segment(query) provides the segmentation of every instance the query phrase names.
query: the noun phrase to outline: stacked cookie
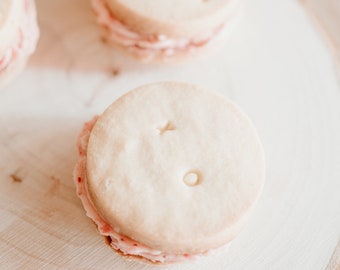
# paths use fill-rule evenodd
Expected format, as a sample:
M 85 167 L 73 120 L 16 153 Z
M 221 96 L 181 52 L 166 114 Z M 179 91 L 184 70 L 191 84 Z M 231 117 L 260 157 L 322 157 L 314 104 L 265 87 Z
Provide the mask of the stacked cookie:
M 237 0 L 212 0 L 208 1 L 202 0 L 166 0 L 160 1 L 146 0 L 142 1 L 132 0 L 92 0 L 94 10 L 97 16 L 99 24 L 105 28 L 106 36 L 112 43 L 136 56 L 140 59 L 147 60 L 172 60 L 182 58 L 186 58 L 190 55 L 194 55 L 201 54 L 205 51 L 210 50 L 217 45 L 226 35 L 234 21 L 234 18 L 238 11 L 241 1 Z
M 254 128 L 247 116 L 232 102 L 215 93 L 190 84 L 167 82 L 147 85 L 132 91 L 117 100 L 101 115 L 85 125 L 78 140 L 79 160 L 74 173 L 74 178 L 78 194 L 88 215 L 96 224 L 100 233 L 108 238 L 111 246 L 122 255 L 155 263 L 173 263 L 198 257 L 227 244 L 236 236 L 246 221 L 249 213 L 257 199 L 263 186 L 265 173 L 264 164 L 264 156 L 261 144 Z

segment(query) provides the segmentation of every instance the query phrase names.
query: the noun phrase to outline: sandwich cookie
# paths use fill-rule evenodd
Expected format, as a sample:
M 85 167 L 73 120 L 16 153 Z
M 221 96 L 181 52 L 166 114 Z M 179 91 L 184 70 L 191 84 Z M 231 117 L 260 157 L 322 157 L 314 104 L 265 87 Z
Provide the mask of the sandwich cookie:
M 78 194 L 88 215 L 97 226 L 100 233 L 108 238 L 111 247 L 121 255 L 160 264 L 184 261 L 199 257 L 226 245 L 238 234 L 246 221 L 263 187 L 265 175 L 264 153 L 256 131 L 250 120 L 234 103 L 222 96 L 194 85 L 174 82 L 162 82 L 143 86 L 124 95 L 107 108 L 104 113 L 85 124 L 78 141 L 79 159 L 74 171 L 74 179 Z
M 36 14 L 35 4 L 33 0 L 1 0 L 0 3 L 0 83 L 3 84 L 22 70 L 28 58 L 35 50 L 39 35 Z
M 99 23 L 106 29 L 107 39 L 118 46 L 127 50 L 138 58 L 145 60 L 169 60 L 172 58 L 182 58 L 200 51 L 204 48 L 213 48 L 222 38 L 233 23 L 235 14 L 237 15 L 241 0 L 164 0 L 160 1 L 146 0 L 142 1 L 136 0 L 92 0 L 94 10 Z

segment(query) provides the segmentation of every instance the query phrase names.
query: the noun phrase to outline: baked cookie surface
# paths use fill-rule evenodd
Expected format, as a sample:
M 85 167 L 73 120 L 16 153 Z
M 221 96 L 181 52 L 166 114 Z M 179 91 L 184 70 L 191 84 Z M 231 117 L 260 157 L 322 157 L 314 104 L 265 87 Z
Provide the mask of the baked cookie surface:
M 241 228 L 250 209 L 258 197 L 263 185 L 265 172 L 263 150 L 255 130 L 249 119 L 229 100 L 212 92 L 193 85 L 169 82 L 147 85 L 130 92 L 116 101 L 97 119 L 89 138 L 86 163 L 88 191 L 93 204 L 103 218 L 118 232 L 153 249 L 176 254 L 191 254 L 202 253 L 223 245 L 233 239 Z

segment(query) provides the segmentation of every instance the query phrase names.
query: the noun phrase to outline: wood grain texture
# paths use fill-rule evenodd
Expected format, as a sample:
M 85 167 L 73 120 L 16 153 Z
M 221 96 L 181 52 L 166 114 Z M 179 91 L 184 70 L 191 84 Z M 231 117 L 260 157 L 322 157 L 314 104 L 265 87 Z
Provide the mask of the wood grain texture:
M 300 0 L 303 5 L 311 16 L 311 17 L 323 36 L 325 37 L 332 50 L 335 55 L 337 67 L 339 68 L 339 74 L 340 72 L 340 2 L 336 0 Z
M 328 265 L 327 266 L 326 270 L 336 270 L 340 269 L 340 241 L 339 241 L 336 248 L 335 249 L 330 260 Z
M 340 17 L 340 2 L 335 0 L 300 0 L 304 7 L 311 17 L 313 21 L 322 35 L 325 39 L 332 50 L 334 55 L 335 62 L 337 69 L 338 83 L 340 83 Z M 340 269 L 340 244 L 339 242 L 334 251 L 331 259 L 327 267 L 327 270 Z
M 72 172 L 76 159 L 75 141 L 83 122 L 103 110 L 120 95 L 140 84 L 163 80 L 175 80 L 191 82 L 214 89 L 231 98 L 241 106 L 255 123 L 265 148 L 267 163 L 267 180 L 263 194 L 250 222 L 227 251 L 187 264 L 168 266 L 161 269 L 326 269 L 340 235 L 340 141 L 340 93 L 333 67 L 333 59 L 299 4 L 294 0 L 280 1 L 262 0 L 246 1 L 246 16 L 222 51 L 208 59 L 179 66 L 149 66 L 138 63 L 107 46 L 101 39 L 101 31 L 95 24 L 87 0 L 66 0 L 50 1 L 38 0 L 39 22 L 43 33 L 37 51 L 24 73 L 0 92 L 0 264 L 2 269 L 155 269 L 154 267 L 124 260 L 107 246 L 103 238 L 98 235 L 91 221 L 86 217 L 72 182 Z

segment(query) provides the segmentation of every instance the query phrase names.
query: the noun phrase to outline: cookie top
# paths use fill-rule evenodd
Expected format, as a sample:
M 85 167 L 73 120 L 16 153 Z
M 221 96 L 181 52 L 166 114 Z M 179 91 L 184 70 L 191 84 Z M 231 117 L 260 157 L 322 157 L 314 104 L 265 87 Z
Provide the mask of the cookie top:
M 227 4 L 231 0 L 185 0 L 187 1 L 179 0 L 161 0 L 163 1 L 146 0 L 142 1 L 138 0 L 115 0 L 115 1 L 125 5 L 126 7 L 139 13 L 159 20 L 169 21 L 182 20 L 190 20 L 203 17 L 210 13 L 214 12 Z
M 199 35 L 211 31 L 225 22 L 234 13 L 236 8 L 240 5 L 240 0 L 165 0 L 159 1 L 147 0 L 143 1 L 135 0 L 105 0 L 111 9 L 112 13 L 131 28 L 137 32 L 152 34 L 167 35 L 171 37 L 190 37 Z
M 263 185 L 265 175 L 263 150 L 255 129 L 248 118 L 237 106 L 227 99 L 212 92 L 193 85 L 173 82 L 165 82 L 143 86 L 126 94 L 111 105 L 98 119 L 90 136 L 87 153 L 87 173 L 89 194 L 97 210 L 116 231 L 154 249 L 177 254 L 186 253 L 192 254 L 201 253 L 229 242 L 240 229 L 246 218 L 248 212 L 258 197 Z

